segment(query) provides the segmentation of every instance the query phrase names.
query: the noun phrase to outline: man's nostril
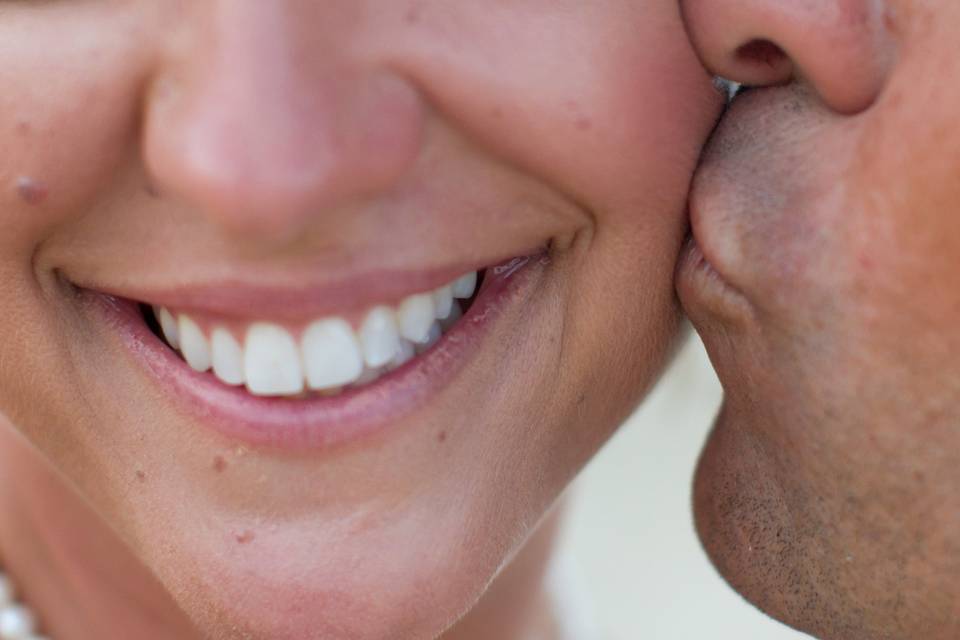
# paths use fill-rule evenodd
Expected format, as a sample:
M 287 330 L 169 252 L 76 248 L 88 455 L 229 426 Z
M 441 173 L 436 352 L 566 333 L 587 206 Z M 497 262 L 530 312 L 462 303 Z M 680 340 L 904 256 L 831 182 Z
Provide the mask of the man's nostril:
M 741 46 L 736 50 L 735 55 L 737 61 L 753 65 L 763 65 L 775 70 L 787 60 L 787 55 L 781 48 L 769 40 L 759 39 L 755 39 Z

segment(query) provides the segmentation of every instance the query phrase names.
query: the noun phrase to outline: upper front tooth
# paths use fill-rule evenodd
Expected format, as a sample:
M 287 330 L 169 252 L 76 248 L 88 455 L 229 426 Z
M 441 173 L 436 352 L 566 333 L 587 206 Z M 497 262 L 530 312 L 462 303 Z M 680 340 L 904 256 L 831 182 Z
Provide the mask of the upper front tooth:
M 213 331 L 211 339 L 212 355 L 212 363 L 214 374 L 223 382 L 230 385 L 239 385 L 244 383 L 244 356 L 242 347 L 229 331 L 222 328 L 218 328 Z
M 365 363 L 372 368 L 383 366 L 392 360 L 398 350 L 400 337 L 394 313 L 389 307 L 381 306 L 373 309 L 368 313 L 360 329 L 360 341 Z
M 363 385 L 374 381 L 380 377 L 385 369 L 365 367 L 363 371 L 354 383 L 357 385 Z
M 449 316 L 453 305 L 453 296 L 452 285 L 446 285 L 436 290 L 433 294 L 436 310 L 435 319 L 443 319 Z
M 304 383 L 299 350 L 295 341 L 289 332 L 279 326 L 266 323 L 255 323 L 249 327 L 246 338 L 244 358 L 244 369 L 247 388 L 251 393 L 259 395 L 294 395 L 303 391 Z
M 411 295 L 402 301 L 397 313 L 400 332 L 403 337 L 413 342 L 421 343 L 425 341 L 431 325 L 435 319 L 436 310 L 432 293 Z
M 455 298 L 465 299 L 474 296 L 479 274 L 472 272 L 431 292 L 410 295 L 395 310 L 382 305 L 368 311 L 358 331 L 354 331 L 346 319 L 333 317 L 315 321 L 304 330 L 299 345 L 290 332 L 279 325 L 263 322 L 250 324 L 242 346 L 226 328 L 216 327 L 208 340 L 195 321 L 183 313 L 176 318 L 165 308 L 155 307 L 154 312 L 166 339 L 174 347 L 178 346 L 189 365 L 199 371 L 206 371 L 213 367 L 214 373 L 224 384 L 245 385 L 251 394 L 270 396 L 299 395 L 307 388 L 319 391 L 335 390 L 372 380 L 385 371 L 398 367 L 437 342 L 443 332 L 461 317 L 461 305 Z
M 332 318 L 314 322 L 304 332 L 302 340 L 302 350 L 305 372 L 308 385 L 311 389 L 333 389 L 354 382 L 359 379 L 365 368 L 359 344 L 350 325 L 343 319 Z
M 397 351 L 394 357 L 388 365 L 388 369 L 393 369 L 398 368 L 410 360 L 417 354 L 413 343 L 404 339 L 400 339 Z
M 169 345 L 174 349 L 178 349 L 180 345 L 178 328 L 176 319 L 173 316 L 166 308 L 155 308 L 155 315 L 160 325 L 162 331 Z
M 210 347 L 206 338 L 196 323 L 185 314 L 180 314 L 178 325 L 181 352 L 189 365 L 197 371 L 203 372 L 209 370 L 212 364 L 212 359 Z
M 439 341 L 443 330 L 439 321 L 434 321 L 428 333 L 427 338 L 422 344 L 416 345 L 417 353 L 422 353 L 426 351 Z
M 455 302 L 452 306 L 451 311 L 446 318 L 440 320 L 440 324 L 443 330 L 448 330 L 457 323 L 457 322 L 462 316 L 462 309 L 459 303 Z
M 467 274 L 466 274 L 455 281 L 452 286 L 453 297 L 457 298 L 466 299 L 471 297 L 475 291 L 477 280 L 477 272 L 472 272 Z
M 23 605 L 11 604 L 0 609 L 0 638 L 14 640 L 28 640 L 36 638 L 34 634 L 36 630 L 37 622 L 31 610 Z

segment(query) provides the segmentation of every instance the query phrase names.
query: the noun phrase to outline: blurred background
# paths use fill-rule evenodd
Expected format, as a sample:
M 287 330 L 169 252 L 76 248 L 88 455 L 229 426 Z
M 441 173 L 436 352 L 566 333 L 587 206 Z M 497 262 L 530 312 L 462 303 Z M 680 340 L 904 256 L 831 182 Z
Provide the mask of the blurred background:
M 557 566 L 566 594 L 577 610 L 584 637 L 600 640 L 809 640 L 809 636 L 784 627 L 753 608 L 728 587 L 715 572 L 696 539 L 690 507 L 692 478 L 696 460 L 720 403 L 722 391 L 699 340 L 692 336 L 663 380 L 640 409 L 597 456 L 569 490 L 570 508 Z

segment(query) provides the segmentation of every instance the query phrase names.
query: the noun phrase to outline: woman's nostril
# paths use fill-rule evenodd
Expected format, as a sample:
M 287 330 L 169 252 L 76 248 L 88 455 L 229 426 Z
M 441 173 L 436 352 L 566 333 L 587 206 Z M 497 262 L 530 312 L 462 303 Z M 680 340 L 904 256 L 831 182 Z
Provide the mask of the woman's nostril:
M 769 40 L 759 39 L 755 39 L 739 47 L 734 54 L 738 62 L 744 62 L 753 65 L 763 65 L 772 69 L 776 69 L 787 60 L 787 56 L 781 48 Z

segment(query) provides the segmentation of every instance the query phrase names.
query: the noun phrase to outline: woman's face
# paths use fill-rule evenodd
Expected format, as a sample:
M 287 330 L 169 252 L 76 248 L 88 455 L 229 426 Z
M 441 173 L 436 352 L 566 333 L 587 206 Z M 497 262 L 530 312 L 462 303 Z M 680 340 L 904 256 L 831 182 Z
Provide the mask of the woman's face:
M 92 504 L 207 635 L 257 637 L 432 638 L 468 609 L 570 479 L 636 404 L 667 360 L 680 323 L 670 278 L 685 230 L 684 203 L 692 168 L 721 103 L 685 38 L 675 1 L 601 0 L 251 2 L 90 1 L 5 4 L 0 12 L 0 200 L 1 407 L 13 423 Z M 434 347 L 370 383 L 332 390 L 338 375 L 349 376 L 353 335 L 368 368 L 392 342 L 387 313 L 368 321 L 368 311 L 438 287 L 471 270 L 486 271 L 465 315 Z M 147 327 L 153 304 L 194 321 L 199 337 L 180 325 L 182 348 L 202 370 L 203 344 L 222 328 L 219 367 L 247 380 L 234 388 L 192 368 Z M 312 372 L 322 391 L 299 393 Z M 316 325 L 312 354 L 300 355 Z

